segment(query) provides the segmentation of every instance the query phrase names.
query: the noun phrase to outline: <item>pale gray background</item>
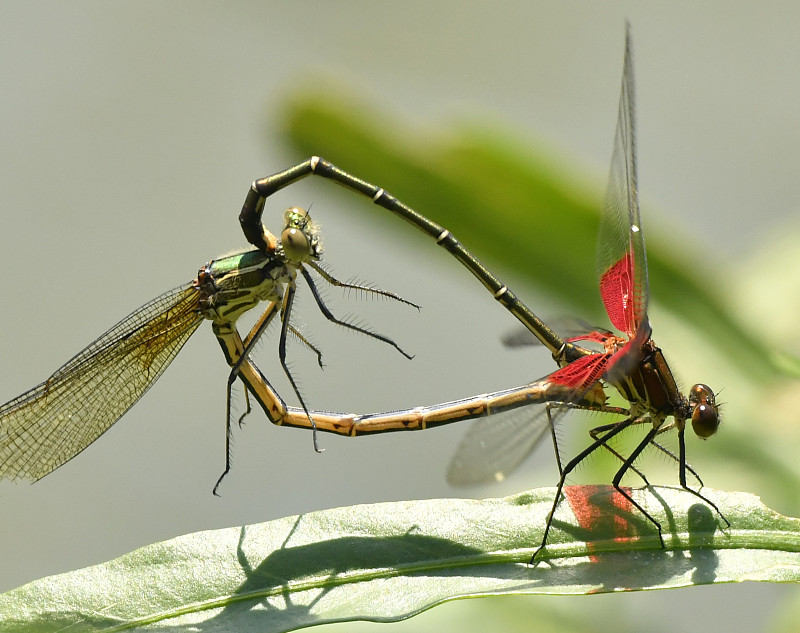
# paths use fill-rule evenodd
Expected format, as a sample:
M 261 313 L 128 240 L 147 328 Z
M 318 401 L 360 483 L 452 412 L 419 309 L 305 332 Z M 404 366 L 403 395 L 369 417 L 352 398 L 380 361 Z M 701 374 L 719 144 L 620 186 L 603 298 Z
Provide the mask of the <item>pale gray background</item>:
M 527 137 L 544 139 L 603 183 L 609 161 L 622 64 L 624 19 L 633 23 L 638 91 L 640 180 L 643 200 L 677 215 L 669 221 L 706 233 L 710 258 L 732 263 L 787 217 L 796 216 L 800 147 L 799 10 L 794 3 L 651 3 L 631 2 L 507 3 L 3 2 L 0 6 L 0 198 L 2 209 L 3 298 L 0 311 L 0 400 L 9 399 L 42 379 L 122 316 L 162 291 L 193 277 L 205 260 L 244 245 L 236 217 L 250 181 L 288 166 L 295 157 L 265 134 L 279 132 L 269 114 L 296 83 L 320 73 L 344 80 L 384 108 L 431 132 L 454 117 L 483 116 Z M 148 396 L 90 450 L 37 485 L 4 485 L 0 494 L 0 590 L 113 557 L 145 544 L 201 529 L 244 524 L 327 507 L 373 501 L 471 494 L 486 496 L 554 483 L 555 468 L 546 450 L 538 470 L 530 467 L 498 488 L 467 491 L 448 488 L 443 470 L 462 429 L 354 440 L 322 436 L 326 454 L 314 455 L 308 434 L 273 428 L 257 413 L 237 436 L 234 470 L 216 499 L 209 492 L 222 467 L 225 365 L 209 328 L 203 327 Z M 378 345 L 327 326 L 305 302 L 307 327 L 324 349 L 329 367 L 321 374 L 304 351 L 296 349 L 295 363 L 311 407 L 366 411 L 435 402 L 524 382 L 551 369 L 545 354 L 509 354 L 496 341 L 513 323 L 463 271 L 401 224 L 358 224 L 330 188 L 304 184 L 272 205 L 268 221 L 276 227 L 284 204 L 312 204 L 326 236 L 327 260 L 341 277 L 360 276 L 423 304 L 422 314 L 383 302 L 354 302 L 329 293 L 340 313 L 357 312 L 418 356 L 410 363 Z M 687 624 L 730 630 L 758 630 L 781 587 L 746 585 L 603 599 L 648 618 L 666 610 L 673 630 Z M 274 365 L 275 338 L 264 343 L 258 360 L 285 395 L 289 391 Z M 526 280 L 515 283 L 546 314 Z M 386 247 L 386 226 L 392 226 L 395 247 Z

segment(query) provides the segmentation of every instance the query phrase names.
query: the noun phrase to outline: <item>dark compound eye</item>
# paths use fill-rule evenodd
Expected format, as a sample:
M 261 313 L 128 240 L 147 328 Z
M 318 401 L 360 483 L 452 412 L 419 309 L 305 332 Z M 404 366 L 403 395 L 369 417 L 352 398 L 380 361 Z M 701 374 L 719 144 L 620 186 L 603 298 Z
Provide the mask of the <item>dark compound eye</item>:
M 719 426 L 719 416 L 715 407 L 708 404 L 699 404 L 694 409 L 692 413 L 691 423 L 694 431 L 698 436 L 705 439 L 715 434 Z
M 707 385 L 701 384 L 697 384 L 692 387 L 689 396 L 689 401 L 693 408 L 691 421 L 694 432 L 700 437 L 705 439 L 716 433 L 720 423 L 719 416 L 718 407 L 716 406 L 714 393 Z

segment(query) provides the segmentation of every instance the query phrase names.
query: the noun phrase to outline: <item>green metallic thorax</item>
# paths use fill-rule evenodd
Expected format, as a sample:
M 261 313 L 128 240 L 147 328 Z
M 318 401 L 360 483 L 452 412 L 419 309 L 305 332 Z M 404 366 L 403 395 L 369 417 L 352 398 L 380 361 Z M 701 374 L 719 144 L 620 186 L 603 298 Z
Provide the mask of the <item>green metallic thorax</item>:
M 264 301 L 269 302 L 282 300 L 284 285 L 292 283 L 296 275 L 296 268 L 287 264 L 284 258 L 277 253 L 266 255 L 257 249 L 227 256 L 210 262 L 200 270 L 194 283 L 201 293 L 199 304 L 201 314 L 216 325 L 232 325 L 243 314 Z

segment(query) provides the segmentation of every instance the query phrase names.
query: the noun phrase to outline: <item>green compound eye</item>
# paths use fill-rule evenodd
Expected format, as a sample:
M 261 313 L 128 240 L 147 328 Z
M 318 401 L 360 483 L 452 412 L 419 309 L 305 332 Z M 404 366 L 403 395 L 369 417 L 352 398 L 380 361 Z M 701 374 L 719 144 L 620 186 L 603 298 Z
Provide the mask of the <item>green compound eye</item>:
M 288 228 L 299 228 L 303 230 L 310 220 L 307 211 L 299 207 L 293 207 L 284 211 L 284 225 Z

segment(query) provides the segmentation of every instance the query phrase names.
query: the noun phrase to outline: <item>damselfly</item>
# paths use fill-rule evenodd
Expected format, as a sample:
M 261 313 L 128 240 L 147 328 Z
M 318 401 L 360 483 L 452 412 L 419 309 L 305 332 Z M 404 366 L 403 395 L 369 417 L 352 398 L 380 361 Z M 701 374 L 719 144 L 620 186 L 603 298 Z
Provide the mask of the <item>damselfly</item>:
M 286 339 L 291 333 L 320 357 L 320 353 L 290 322 L 298 272 L 304 277 L 321 312 L 328 320 L 393 346 L 401 353 L 411 359 L 392 339 L 335 317 L 324 303 L 309 269 L 316 271 L 328 284 L 384 297 L 418 307 L 395 294 L 368 286 L 341 282 L 325 270 L 319 261 L 322 252 L 318 229 L 305 210 L 293 207 L 284 212 L 284 226 L 279 239 L 264 228 L 261 234 L 261 248 L 229 255 L 207 263 L 192 282 L 174 288 L 137 309 L 81 351 L 44 382 L 0 407 L 0 478 L 38 480 L 80 453 L 106 431 L 153 385 L 199 325 L 208 319 L 232 369 L 228 383 L 228 427 L 225 475 L 230 469 L 231 388 L 240 370 L 257 399 L 272 390 L 260 374 L 255 379 L 250 372 L 256 368 L 246 357 L 262 332 L 280 313 L 279 359 L 300 403 L 306 426 L 315 426 L 286 362 Z M 236 328 L 237 319 L 263 302 L 268 304 L 255 329 L 242 341 Z M 266 410 L 274 407 L 264 403 Z
M 629 469 L 647 481 L 633 463 L 649 444 L 678 460 L 680 486 L 712 506 L 728 524 L 713 502 L 686 485 L 686 471 L 696 474 L 685 461 L 685 424 L 688 419 L 699 437 L 710 437 L 720 423 L 713 393 L 706 385 L 694 385 L 688 397 L 681 394 L 659 348 L 653 342 L 647 312 L 648 285 L 645 247 L 639 215 L 634 146 L 633 71 L 628 34 L 618 121 L 609 188 L 599 239 L 598 266 L 601 294 L 611 322 L 625 337 L 599 330 L 567 341 L 550 329 L 447 230 L 410 208 L 382 189 L 358 178 L 317 157 L 253 183 L 240 214 L 243 232 L 256 249 L 209 263 L 192 283 L 169 292 L 134 312 L 56 372 L 49 380 L 0 408 L 0 477 L 38 479 L 76 455 L 112 425 L 156 380 L 203 319 L 209 319 L 229 364 L 226 468 L 216 485 L 230 469 L 230 388 L 238 376 L 274 424 L 354 436 L 378 432 L 422 429 L 488 415 L 470 430 L 451 465 L 448 477 L 457 484 L 501 478 L 523 460 L 549 427 L 553 438 L 560 475 L 557 492 L 538 553 L 544 547 L 566 478 L 583 459 L 602 446 L 623 461 L 613 480 L 614 487 L 656 526 L 663 547 L 661 525 L 619 485 Z M 285 363 L 285 340 L 290 331 L 315 350 L 289 323 L 297 270 L 307 279 L 323 315 L 334 319 L 321 300 L 304 263 L 335 285 L 342 285 L 316 265 L 315 232 L 305 212 L 290 210 L 281 240 L 265 229 L 261 219 L 267 197 L 309 175 L 320 175 L 366 197 L 430 235 L 474 275 L 496 299 L 548 348 L 560 369 L 524 386 L 435 405 L 377 414 L 345 414 L 308 410 Z M 562 467 L 553 424 L 572 407 L 622 416 L 622 420 L 591 429 L 592 444 Z M 287 406 L 250 358 L 251 349 L 277 313 L 281 316 L 280 360 L 302 407 Z M 650 424 L 647 434 L 627 458 L 610 447 L 607 442 L 628 427 Z M 269 304 L 244 340 L 236 330 L 236 319 L 263 300 Z M 670 429 L 676 429 L 680 448 L 677 457 L 655 440 Z M 607 406 L 605 387 L 615 387 L 630 404 L 629 408 Z M 603 353 L 576 344 L 584 339 L 602 345 Z M 345 323 L 349 327 L 396 346 L 390 339 Z M 398 295 L 359 286 L 350 286 L 403 301 Z M 538 411 L 528 407 L 533 404 L 545 405 Z
M 311 429 L 317 451 L 316 430 L 351 436 L 401 430 L 420 430 L 530 403 L 564 400 L 568 393 L 563 387 L 543 382 L 443 404 L 383 414 L 346 415 L 308 410 L 286 361 L 286 341 L 291 334 L 320 356 L 320 352 L 290 323 L 298 273 L 304 277 L 322 314 L 333 322 L 393 346 L 404 356 L 411 357 L 389 338 L 335 317 L 323 302 L 310 268 L 332 285 L 389 298 L 418 307 L 395 294 L 368 286 L 340 282 L 320 264 L 321 245 L 316 225 L 305 210 L 293 207 L 284 213 L 284 226 L 279 239 L 260 223 L 265 198 L 255 192 L 267 182 L 286 182 L 286 171 L 275 177 L 256 182 L 248 195 L 240 217 L 245 234 L 258 248 L 213 260 L 202 267 L 192 282 L 176 287 L 137 309 L 85 348 L 42 383 L 0 407 L 0 479 L 38 480 L 76 456 L 109 429 L 153 385 L 201 323 L 208 319 L 231 369 L 227 387 L 226 453 L 225 468 L 214 487 L 215 492 L 231 466 L 231 390 L 238 377 L 274 424 Z M 287 406 L 252 360 L 249 353 L 277 314 L 280 320 L 279 360 L 302 407 Z M 268 304 L 244 340 L 237 331 L 237 319 L 263 302 Z M 591 392 L 580 400 L 588 406 L 598 404 Z M 476 270 L 484 270 L 471 255 L 464 255 Z M 308 164 L 328 166 L 340 173 L 326 162 L 314 159 Z M 422 226 L 433 225 L 419 215 Z
M 634 81 L 630 32 L 628 27 L 622 85 L 609 184 L 598 240 L 597 269 L 601 296 L 611 323 L 623 336 L 602 329 L 564 340 L 547 326 L 448 232 L 381 189 L 345 172 L 316 156 L 290 169 L 254 183 L 241 217 L 249 240 L 260 248 L 260 215 L 267 196 L 309 175 L 319 175 L 372 199 L 374 203 L 400 216 L 432 237 L 468 269 L 551 353 L 560 368 L 542 379 L 522 387 L 448 403 L 391 413 L 362 416 L 311 412 L 320 429 L 323 418 L 327 430 L 355 435 L 385 419 L 389 431 L 404 423 L 411 427 L 488 416 L 471 427 L 451 464 L 447 477 L 454 483 L 473 483 L 501 478 L 522 461 L 549 428 L 553 439 L 560 476 L 556 494 L 542 540 L 532 559 L 544 548 L 567 477 L 585 458 L 601 447 L 608 450 L 623 463 L 612 479 L 613 486 L 657 528 L 661 546 L 665 547 L 661 524 L 620 485 L 623 477 L 630 470 L 649 483 L 634 463 L 647 446 L 653 446 L 678 462 L 680 486 L 712 507 L 727 526 L 731 524 L 712 501 L 687 485 L 687 470 L 703 485 L 699 477 L 686 461 L 685 426 L 689 420 L 695 433 L 704 440 L 717 432 L 720 413 L 712 390 L 704 384 L 696 384 L 683 396 L 660 349 L 653 343 L 647 311 L 649 291 L 645 244 L 640 217 L 636 171 L 634 101 Z M 595 427 L 590 432 L 592 443 L 562 466 L 553 424 L 570 408 L 585 409 L 622 416 L 618 421 Z M 640 426 L 648 430 L 628 456 L 609 446 L 609 441 L 626 429 Z M 285 415 L 297 427 L 303 414 L 286 407 L 275 393 L 258 398 L 259 402 L 273 401 L 280 409 L 268 413 L 272 419 Z M 659 443 L 656 438 L 673 429 L 677 432 L 679 450 L 677 456 Z M 625 408 L 606 405 L 605 387 L 614 387 L 630 404 Z M 599 352 L 577 344 L 584 340 L 601 347 Z M 539 413 L 526 407 L 531 404 L 546 404 Z

